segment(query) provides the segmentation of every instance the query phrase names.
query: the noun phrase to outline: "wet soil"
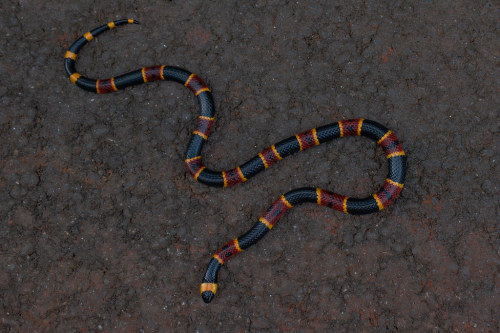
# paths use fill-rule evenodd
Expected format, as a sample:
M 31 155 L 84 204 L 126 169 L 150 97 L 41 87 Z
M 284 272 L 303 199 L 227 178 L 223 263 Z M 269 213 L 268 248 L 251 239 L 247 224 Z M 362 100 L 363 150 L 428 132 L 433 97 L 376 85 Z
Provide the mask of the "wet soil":
M 397 332 L 416 331 L 496 332 L 500 330 L 499 121 L 499 3 L 495 1 L 254 1 L 95 1 L 2 1 L 0 9 L 0 332 L 36 332 L 277 331 Z M 243 185 L 225 189 L 207 187 L 194 181 L 184 166 L 184 152 L 198 112 L 196 100 L 184 86 L 173 83 L 149 83 L 104 96 L 86 92 L 71 84 L 62 68 L 66 48 L 83 33 L 110 20 L 130 17 L 140 20 L 143 25 L 122 27 L 100 36 L 80 52 L 76 68 L 87 76 L 105 78 L 145 66 L 164 64 L 183 67 L 202 76 L 214 93 L 217 112 L 213 133 L 203 151 L 205 164 L 216 169 L 227 169 L 246 161 L 264 148 L 295 133 L 338 120 L 361 117 L 375 120 L 394 130 L 405 146 L 409 165 L 405 189 L 397 201 L 381 213 L 355 217 L 311 204 L 290 210 L 260 243 L 227 263 L 221 271 L 219 290 L 212 304 L 203 304 L 198 289 L 207 263 L 217 248 L 246 231 L 278 196 L 296 187 L 317 186 L 351 196 L 364 196 L 376 191 L 385 178 L 388 166 L 380 148 L 366 138 L 346 138 L 289 157 Z

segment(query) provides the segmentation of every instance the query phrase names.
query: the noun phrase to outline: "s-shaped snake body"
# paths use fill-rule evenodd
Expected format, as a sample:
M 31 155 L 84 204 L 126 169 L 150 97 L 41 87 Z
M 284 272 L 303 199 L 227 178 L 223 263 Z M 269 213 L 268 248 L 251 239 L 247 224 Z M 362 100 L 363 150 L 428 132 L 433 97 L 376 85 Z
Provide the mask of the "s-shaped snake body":
M 214 171 L 206 168 L 202 162 L 201 154 L 202 148 L 210 133 L 214 120 L 215 108 L 211 92 L 205 83 L 196 75 L 181 68 L 163 65 L 143 68 L 112 78 L 95 80 L 83 76 L 76 71 L 75 63 L 79 50 L 94 38 L 103 32 L 125 24 L 139 24 L 135 19 L 121 19 L 108 23 L 86 33 L 74 42 L 66 53 L 64 63 L 66 72 L 72 82 L 81 88 L 99 94 L 114 92 L 130 86 L 158 80 L 175 81 L 188 87 L 197 97 L 200 108 L 197 124 L 188 144 L 185 160 L 186 165 L 195 180 L 210 186 L 228 187 L 244 182 L 284 158 L 294 153 L 338 138 L 350 136 L 365 136 L 375 141 L 382 147 L 387 158 L 389 169 L 385 183 L 379 191 L 365 198 L 359 199 L 349 197 L 318 188 L 300 188 L 287 192 L 275 201 L 248 232 L 230 241 L 215 253 L 209 263 L 200 288 L 203 300 L 208 303 L 212 300 L 217 290 L 217 277 L 219 269 L 230 257 L 250 247 L 264 237 L 286 211 L 297 205 L 307 202 L 315 203 L 349 214 L 369 214 L 383 209 L 393 202 L 400 194 L 403 188 L 406 170 L 406 156 L 401 144 L 393 132 L 377 122 L 365 119 L 356 119 L 340 121 L 303 132 L 279 142 L 264 150 L 245 163 L 233 169 L 225 171 Z

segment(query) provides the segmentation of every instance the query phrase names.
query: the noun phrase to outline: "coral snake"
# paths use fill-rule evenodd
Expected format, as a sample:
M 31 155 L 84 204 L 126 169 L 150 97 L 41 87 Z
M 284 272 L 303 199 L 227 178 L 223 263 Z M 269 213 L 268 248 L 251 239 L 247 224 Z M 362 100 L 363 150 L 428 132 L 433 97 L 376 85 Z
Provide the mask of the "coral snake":
M 244 182 L 289 155 L 337 138 L 351 136 L 365 136 L 377 142 L 383 149 L 388 161 L 389 171 L 385 182 L 379 191 L 368 197 L 360 199 L 349 197 L 318 188 L 301 188 L 290 191 L 278 198 L 260 218 L 251 229 L 244 234 L 230 241 L 215 253 L 209 263 L 200 288 L 203 300 L 208 304 L 213 298 L 217 289 L 217 277 L 220 267 L 233 255 L 246 249 L 259 241 L 273 227 L 283 214 L 296 205 L 307 202 L 315 203 L 349 214 L 366 214 L 379 211 L 391 204 L 401 194 L 406 172 L 406 156 L 401 144 L 393 132 L 376 122 L 365 119 L 356 119 L 337 122 L 306 131 L 276 143 L 245 163 L 231 170 L 225 171 L 213 171 L 203 165 L 201 155 L 202 148 L 210 133 L 214 120 L 215 109 L 212 95 L 208 87 L 198 76 L 178 67 L 166 66 L 157 66 L 147 67 L 108 79 L 95 80 L 83 76 L 75 71 L 75 63 L 79 50 L 95 37 L 103 32 L 128 23 L 139 24 L 135 19 L 121 19 L 110 22 L 84 34 L 71 45 L 65 56 L 65 69 L 71 81 L 81 88 L 99 94 L 113 92 L 134 85 L 159 80 L 175 81 L 186 86 L 197 96 L 201 112 L 198 117 L 197 124 L 188 144 L 185 160 L 186 165 L 195 180 L 210 186 L 228 187 Z

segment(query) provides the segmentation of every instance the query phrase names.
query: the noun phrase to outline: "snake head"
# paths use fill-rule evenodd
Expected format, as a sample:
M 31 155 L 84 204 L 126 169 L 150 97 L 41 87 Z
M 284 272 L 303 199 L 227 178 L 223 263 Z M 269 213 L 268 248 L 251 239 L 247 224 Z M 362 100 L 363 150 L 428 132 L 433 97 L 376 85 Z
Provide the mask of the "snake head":
M 202 298 L 204 302 L 208 304 L 209 303 L 211 302 L 215 295 L 212 291 L 205 291 L 203 292 L 202 293 Z

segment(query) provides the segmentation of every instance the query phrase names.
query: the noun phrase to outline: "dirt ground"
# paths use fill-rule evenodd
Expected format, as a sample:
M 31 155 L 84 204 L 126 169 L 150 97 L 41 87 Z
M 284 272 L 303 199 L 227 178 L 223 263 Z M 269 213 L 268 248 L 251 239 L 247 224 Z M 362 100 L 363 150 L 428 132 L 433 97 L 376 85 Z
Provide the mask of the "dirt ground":
M 498 332 L 500 316 L 499 135 L 500 75 L 499 3 L 495 1 L 293 1 L 261 0 L 256 2 L 212 1 L 0 1 L 0 331 L 5 332 L 266 332 L 270 331 L 405 332 Z M 66 48 L 84 32 L 117 18 L 136 18 L 142 25 L 121 27 L 97 38 L 80 52 L 76 68 L 88 77 L 105 78 L 146 66 L 162 64 L 184 67 L 203 78 L 214 93 L 217 115 L 212 135 L 203 151 L 204 161 L 211 169 L 231 169 L 274 143 L 296 133 L 341 119 L 364 118 L 375 120 L 392 129 L 402 141 L 408 156 L 407 182 L 401 197 L 383 212 L 365 216 L 352 216 L 311 204 L 292 209 L 259 244 L 232 259 L 222 268 L 216 298 L 207 306 L 200 297 L 199 285 L 211 255 L 222 245 L 249 229 L 276 198 L 295 187 L 316 186 L 359 198 L 376 191 L 386 178 L 387 164 L 380 148 L 366 138 L 345 138 L 293 155 L 242 185 L 224 189 L 208 187 L 193 180 L 182 160 L 198 111 L 196 100 L 188 89 L 176 83 L 149 83 L 104 96 L 86 92 L 71 84 L 62 68 Z

